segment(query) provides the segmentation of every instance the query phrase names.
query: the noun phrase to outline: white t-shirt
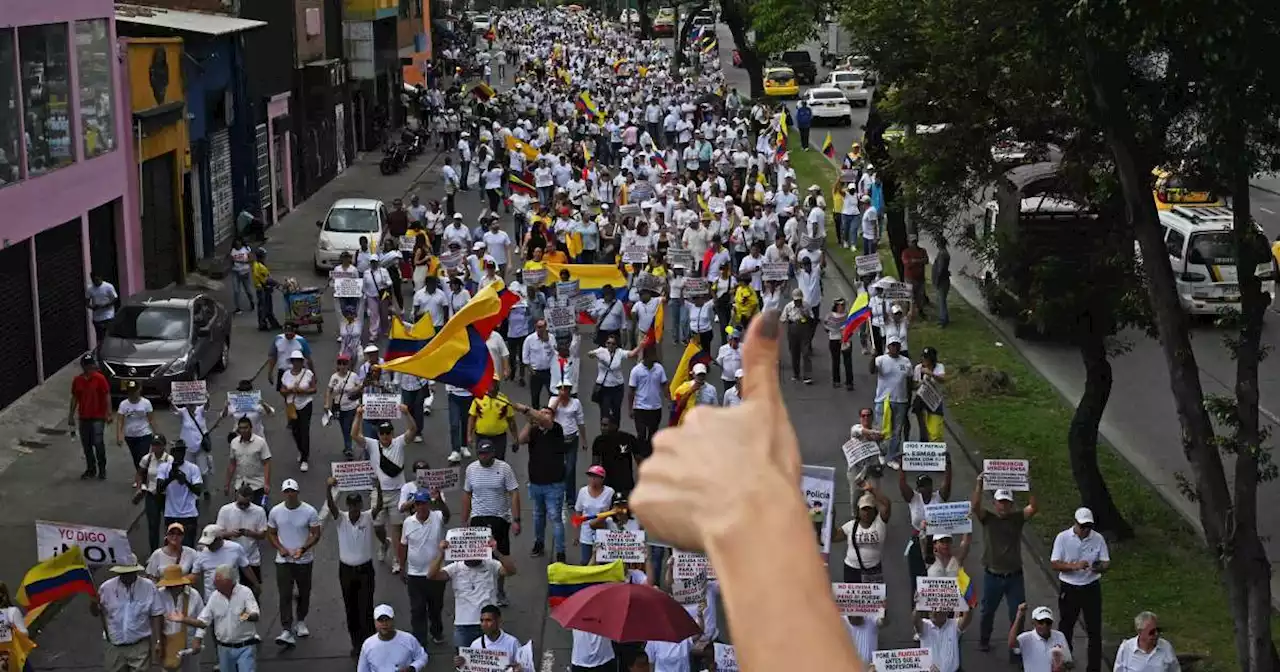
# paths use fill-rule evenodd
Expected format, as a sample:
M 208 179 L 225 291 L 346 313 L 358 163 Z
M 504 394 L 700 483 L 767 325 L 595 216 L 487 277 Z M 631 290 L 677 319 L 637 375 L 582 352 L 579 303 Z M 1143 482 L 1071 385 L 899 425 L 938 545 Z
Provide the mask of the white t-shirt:
M 273 507 L 268 516 L 268 529 L 275 530 L 280 544 L 285 548 L 291 550 L 298 549 L 305 545 L 312 528 L 319 528 L 321 525 L 318 513 L 315 508 L 304 502 L 299 502 L 298 508 L 290 509 L 284 501 Z M 294 563 L 299 564 L 311 564 L 314 559 L 314 549 L 309 549 L 300 558 L 296 559 L 277 553 L 276 564 Z
M 611 641 L 599 635 L 572 629 L 573 642 L 571 653 L 571 664 L 576 667 L 594 668 L 604 665 L 615 659 L 614 653 Z
M 404 449 L 405 443 L 403 434 L 394 437 L 389 445 L 384 447 L 377 438 L 365 437 L 365 446 L 368 457 L 379 479 L 383 492 L 398 492 L 405 483 L 404 465 L 405 459 Z M 401 466 L 401 470 L 397 476 L 393 477 L 384 473 L 381 467 L 381 456 L 385 456 L 390 461 Z
M 589 518 L 581 524 L 579 542 L 583 544 L 594 544 L 594 530 L 590 527 L 590 523 L 596 515 L 610 508 L 614 497 L 614 490 L 608 486 L 603 486 L 601 494 L 597 497 L 591 497 L 588 486 L 583 486 L 578 492 L 575 505 L 575 511 Z
M 689 658 L 692 650 L 692 637 L 681 642 L 677 643 L 658 641 L 651 641 L 646 644 L 645 651 L 651 662 L 653 672 L 690 672 Z
M 164 517 L 169 518 L 198 518 L 197 496 L 188 485 L 199 485 L 204 482 L 199 468 L 193 463 L 185 460 L 177 468 L 187 479 L 188 483 L 184 484 L 172 478 L 174 467 L 174 461 L 165 462 L 159 465 L 156 472 L 157 480 L 169 480 L 164 490 L 165 499 L 164 504 Z
M 911 372 L 912 364 L 908 358 L 900 355 L 896 358 L 886 355 L 876 356 L 875 363 L 877 371 L 877 387 L 874 401 L 878 404 L 882 403 L 886 398 L 893 403 L 907 403 L 908 399 L 907 379 Z
M 480 610 L 485 606 L 495 602 L 497 591 L 497 579 L 503 567 L 498 560 L 489 559 L 480 562 L 479 566 L 471 567 L 462 562 L 452 562 L 441 569 L 450 576 L 455 596 L 455 625 L 477 625 L 480 621 Z
M 197 551 L 197 556 L 190 573 L 201 574 L 203 579 L 203 595 L 211 596 L 216 589 L 214 583 L 215 571 L 219 565 L 229 565 L 238 569 L 249 565 L 245 551 L 241 545 L 233 541 L 224 540 L 216 551 L 207 548 Z
M 585 424 L 585 416 L 580 400 L 570 397 L 569 402 L 559 402 L 554 411 L 555 421 L 560 425 L 566 439 L 578 436 L 580 426 Z
M 101 322 L 113 319 L 115 314 L 115 303 L 119 297 L 117 292 L 112 284 L 104 280 L 99 286 L 90 285 L 86 288 L 86 295 L 92 308 L 94 322 Z
M 492 361 L 495 375 L 500 374 L 502 370 L 503 363 L 509 358 L 510 352 L 505 340 L 501 334 L 494 330 L 486 340 L 486 345 Z
M 145 567 L 146 575 L 157 578 L 161 577 L 165 568 L 171 565 L 177 565 L 181 567 L 184 575 L 191 573 L 199 553 L 189 547 L 183 546 L 179 557 L 176 561 L 172 556 L 167 553 L 164 547 L 156 549 L 149 557 Z
M 886 536 L 885 523 L 878 513 L 870 527 L 863 527 L 855 520 L 850 520 L 843 524 L 841 528 L 848 540 L 848 546 L 846 551 L 845 564 L 850 567 L 857 569 L 873 569 L 880 566 L 883 546 Z M 863 561 L 859 564 L 859 555 Z
M 294 374 L 292 370 L 286 370 L 282 376 L 282 387 L 288 388 L 296 386 L 302 389 L 314 387 L 315 381 L 315 374 L 304 367 L 300 373 Z M 314 393 L 286 394 L 286 403 L 293 403 L 297 409 L 304 408 L 313 402 Z
M 405 572 L 410 576 L 427 576 L 431 564 L 440 552 L 439 545 L 444 536 L 444 519 L 442 511 L 432 510 L 425 521 L 420 521 L 416 515 L 411 515 L 406 518 L 402 526 L 401 542 L 407 549 Z
M 488 231 L 483 236 L 483 240 L 489 253 L 497 260 L 498 264 L 503 265 L 507 264 L 508 254 L 507 249 L 511 244 L 510 236 L 505 231 L 499 230 L 498 232 Z
M 661 386 L 667 384 L 668 379 L 664 369 L 660 363 L 655 362 L 650 369 L 643 364 L 632 367 L 629 376 L 629 386 L 634 388 L 633 407 L 637 410 L 660 410 L 662 406 Z
M 237 531 L 242 529 L 257 532 L 263 532 L 267 526 L 267 515 L 265 510 L 256 504 L 251 503 L 242 511 L 234 501 L 220 508 L 215 523 L 225 531 Z M 260 562 L 260 550 L 257 540 L 246 536 L 240 536 L 236 540 L 245 550 L 246 558 L 249 565 L 258 566 Z
M 1071 653 L 1066 639 L 1062 632 L 1054 629 L 1047 639 L 1043 638 L 1034 630 L 1029 630 L 1018 635 L 1017 643 L 1021 653 L 1024 672 L 1051 672 L 1053 651 L 1056 649 L 1061 651 L 1063 663 L 1072 661 Z
M 939 672 L 957 672 L 960 665 L 959 639 L 960 633 L 956 619 L 949 619 L 941 626 L 937 626 L 931 619 L 922 619 L 920 633 L 920 646 L 929 649 L 933 664 Z
M 136 403 L 126 398 L 120 402 L 117 411 L 123 418 L 124 425 L 123 430 L 125 437 L 135 438 L 146 436 L 153 433 L 148 417 L 153 411 L 153 406 L 147 398 L 140 398 Z
M 352 523 L 349 513 L 344 510 L 339 510 L 335 520 L 337 529 L 338 538 L 339 558 L 341 563 L 348 566 L 360 566 L 372 561 L 373 553 L 373 522 L 371 510 L 362 511 L 356 521 Z

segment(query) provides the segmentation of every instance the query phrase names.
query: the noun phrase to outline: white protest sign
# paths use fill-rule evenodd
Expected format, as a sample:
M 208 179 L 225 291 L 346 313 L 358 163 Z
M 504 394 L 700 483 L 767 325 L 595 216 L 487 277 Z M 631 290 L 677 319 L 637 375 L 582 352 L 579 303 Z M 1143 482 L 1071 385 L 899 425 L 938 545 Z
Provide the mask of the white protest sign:
M 335 298 L 360 298 L 362 295 L 362 282 L 360 278 L 356 277 L 348 277 L 335 275 L 332 280 L 333 292 Z
M 829 329 L 837 330 L 841 330 L 846 320 L 846 315 L 828 315 L 824 320 L 824 326 Z
M 1016 491 L 1029 491 L 1029 460 L 988 459 L 983 461 L 983 486 L 984 490 L 1006 489 Z
M 875 442 L 858 439 L 851 439 L 842 445 L 842 450 L 846 458 L 848 468 L 852 469 L 859 465 L 865 461 L 879 458 L 881 454 L 879 445 Z
M 704 278 L 689 278 L 685 280 L 684 289 L 684 294 L 686 299 L 691 299 L 703 296 L 708 296 L 710 293 L 710 284 L 708 280 Z
M 855 262 L 856 272 L 859 277 L 879 274 L 883 269 L 881 261 L 877 254 L 872 254 L 868 255 L 860 255 L 855 258 Z
M 649 252 L 647 246 L 637 245 L 628 245 L 623 249 L 622 262 L 630 264 L 639 264 L 646 263 L 649 258 Z
M 0 645 L 10 644 L 13 638 L 13 624 L 9 622 L 7 617 L 0 616 Z M 8 672 L 9 668 L 7 658 L 2 658 L 4 665 L 0 666 L 0 670 Z M 7 651 L 5 655 L 7 656 Z
M 520 672 L 534 672 L 534 652 L 532 640 L 527 641 L 517 650 L 514 663 L 520 665 Z M 549 651 L 545 651 L 542 670 L 550 670 L 554 665 L 554 661 L 553 654 Z M 547 656 L 552 656 L 551 661 L 551 666 L 547 665 Z
M 184 405 L 191 404 L 202 405 L 208 402 L 207 380 L 196 380 L 194 381 L 172 381 L 171 386 L 171 400 L 174 405 Z
M 945 471 L 947 456 L 947 444 L 939 442 L 903 442 L 904 455 L 901 462 L 904 471 Z
M 364 406 L 364 419 L 372 421 L 379 420 L 399 420 L 401 416 L 401 395 L 390 393 L 378 393 L 366 392 L 361 399 Z
M 339 492 L 370 492 L 373 488 L 373 480 L 375 476 L 374 464 L 366 460 L 353 461 L 331 462 L 331 474 L 337 482 L 336 487 Z
M 667 253 L 668 263 L 674 268 L 692 269 L 694 265 L 692 251 L 687 249 L 677 248 L 668 248 Z
M 719 672 L 739 672 L 739 667 L 734 646 L 716 642 L 714 646 L 715 669 Z
M 938 387 L 937 383 L 931 378 L 926 378 L 922 384 L 917 388 L 916 394 L 931 413 L 937 413 L 943 402 L 942 394 Z
M 833 520 L 833 504 L 835 485 L 835 469 L 830 467 L 802 465 L 801 492 L 812 523 L 820 551 L 824 555 L 830 553 L 831 535 Z
M 912 298 L 912 287 L 910 283 L 898 282 L 893 282 L 884 284 L 882 291 L 882 296 L 887 299 L 892 300 L 899 300 L 910 301 Z
M 580 292 L 580 283 L 576 280 L 565 282 L 556 282 L 555 289 L 556 299 L 560 302 L 565 303 L 577 296 Z
M 702 575 L 691 579 L 673 579 L 670 593 L 673 599 L 683 605 L 692 605 L 701 603 L 706 597 L 707 587 L 707 580 Z
M 445 562 L 476 560 L 486 560 L 492 558 L 492 548 L 488 545 L 492 537 L 492 531 L 487 527 L 465 527 L 448 529 L 446 536 L 448 547 L 445 553 Z
M 67 523 L 37 520 L 36 525 L 37 561 L 47 560 L 76 546 L 80 548 L 88 566 L 93 567 L 136 563 L 137 559 L 131 548 L 126 530 Z
M 841 614 L 846 616 L 855 615 L 873 618 L 880 618 L 884 616 L 884 606 L 886 591 L 886 586 L 882 583 L 844 583 L 838 582 L 832 584 L 833 597 Z
M 968 501 L 935 504 L 926 504 L 925 511 L 926 533 L 931 536 L 946 534 L 970 534 L 972 530 L 971 509 Z
M 461 466 L 418 470 L 415 475 L 419 486 L 442 493 L 456 491 L 460 488 L 461 478 Z
M 650 291 L 656 294 L 662 293 L 664 282 L 662 279 L 647 272 L 640 274 L 636 279 L 635 286 L 638 291 Z
M 522 271 L 522 277 L 526 285 L 530 287 L 538 287 L 545 283 L 547 276 L 547 269 L 526 269 Z
M 617 530 L 595 531 L 597 562 L 602 564 L 618 560 L 628 563 L 644 563 L 646 555 L 645 533 L 641 531 Z
M 640 215 L 642 210 L 640 205 L 636 203 L 630 203 L 619 206 L 618 211 L 618 215 L 622 217 L 632 216 L 636 216 Z
M 257 412 L 261 403 L 261 398 L 262 394 L 260 390 L 255 390 L 247 392 L 227 392 L 227 402 L 231 410 L 231 414 L 237 417 L 247 414 Z
M 399 245 L 400 252 L 413 252 L 418 236 L 414 234 L 400 236 Z
M 964 599 L 959 587 L 958 579 L 954 577 L 916 577 L 915 610 L 924 612 L 937 611 L 967 612 L 969 608 L 967 603 Z
M 573 304 L 574 311 L 583 312 L 588 312 L 594 307 L 596 298 L 592 294 L 580 293 L 574 297 Z
M 924 648 L 904 649 L 875 651 L 873 657 L 873 664 L 876 672 L 931 672 L 933 665 L 929 649 Z
M 566 306 L 548 306 L 545 311 L 545 317 L 547 321 L 547 326 L 552 330 L 566 330 L 573 329 L 577 323 L 577 313 L 572 307 Z
M 490 649 L 466 647 L 459 649 L 459 654 L 465 661 L 461 671 L 466 672 L 510 672 L 510 661 L 507 653 L 497 649 Z
M 701 553 L 684 551 L 676 549 L 673 555 L 673 579 L 689 580 L 704 576 L 708 579 L 714 579 L 714 572 L 705 555 Z
M 790 273 L 790 266 L 788 262 L 764 262 L 762 265 L 762 280 L 767 281 L 788 281 Z
M 439 255 L 440 264 L 445 268 L 451 270 L 456 268 L 462 264 L 465 259 L 464 253 L 460 251 L 445 252 Z

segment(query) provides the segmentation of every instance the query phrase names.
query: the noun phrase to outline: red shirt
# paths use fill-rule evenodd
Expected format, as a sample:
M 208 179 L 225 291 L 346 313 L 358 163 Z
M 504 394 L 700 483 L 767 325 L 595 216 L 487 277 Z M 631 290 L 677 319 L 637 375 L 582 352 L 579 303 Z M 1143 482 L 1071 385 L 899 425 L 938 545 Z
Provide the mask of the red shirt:
M 109 395 L 109 385 L 104 375 L 100 372 L 95 371 L 87 375 L 76 376 L 73 380 L 72 393 L 76 400 L 79 418 L 85 420 L 106 420 L 108 415 Z
M 925 280 L 925 269 L 928 262 L 928 254 L 923 248 L 906 248 L 901 254 L 904 270 L 905 279 L 913 283 L 923 283 Z

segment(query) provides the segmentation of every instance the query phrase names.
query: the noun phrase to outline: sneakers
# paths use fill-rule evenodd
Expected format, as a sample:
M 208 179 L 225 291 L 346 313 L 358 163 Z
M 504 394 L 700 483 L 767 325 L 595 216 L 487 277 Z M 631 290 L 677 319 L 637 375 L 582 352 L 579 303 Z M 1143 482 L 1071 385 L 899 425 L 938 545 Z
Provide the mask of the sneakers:
M 541 557 L 544 552 L 544 547 L 542 543 L 535 542 L 530 553 L 530 557 Z
M 808 385 L 814 384 L 813 383 L 813 379 L 811 378 L 804 378 L 803 380 L 803 384 Z
M 380 562 L 385 561 L 387 553 L 388 546 L 385 542 L 381 544 L 379 544 L 376 550 L 376 559 Z
M 280 633 L 275 640 L 278 645 L 286 647 L 292 647 L 296 646 L 297 641 L 293 631 L 286 629 Z
M 506 607 L 510 605 L 510 601 L 505 594 L 500 594 L 497 598 L 497 605 L 501 607 Z
M 461 446 L 461 453 L 464 458 L 472 458 L 472 453 L 467 446 Z
M 418 435 L 414 437 L 413 443 L 423 443 L 423 439 L 421 435 Z
M 97 475 L 96 470 L 91 469 L 87 469 L 80 475 L 80 480 L 88 480 L 96 477 Z
M 442 637 L 438 636 L 432 636 L 431 641 L 433 645 L 442 645 L 446 642 Z
M 886 460 L 885 465 L 892 469 L 896 471 L 901 471 L 901 463 L 897 460 Z
M 305 473 L 309 471 L 309 466 L 308 462 L 304 461 L 300 463 L 299 468 L 301 472 Z
M 567 560 L 565 551 L 555 553 L 556 562 L 561 563 L 566 563 Z
M 461 461 L 461 455 L 458 450 L 454 450 L 448 457 L 448 461 L 451 463 L 457 463 Z
M 401 571 L 401 567 L 400 563 L 397 559 L 392 565 L 391 571 L 394 575 L 398 575 Z
M 307 637 L 311 634 L 304 621 L 298 620 L 294 626 L 293 633 L 298 637 Z

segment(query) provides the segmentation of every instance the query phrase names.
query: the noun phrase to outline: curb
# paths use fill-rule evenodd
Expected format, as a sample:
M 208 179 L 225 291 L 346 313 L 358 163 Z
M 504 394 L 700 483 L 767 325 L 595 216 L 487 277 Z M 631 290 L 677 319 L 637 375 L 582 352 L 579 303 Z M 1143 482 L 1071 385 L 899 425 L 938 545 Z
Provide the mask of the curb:
M 1269 187 L 1250 181 L 1250 187 L 1252 188 L 1275 195 L 1280 196 L 1280 184 L 1276 187 Z

